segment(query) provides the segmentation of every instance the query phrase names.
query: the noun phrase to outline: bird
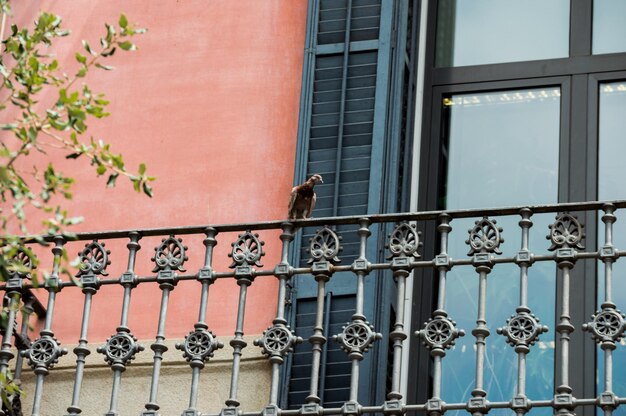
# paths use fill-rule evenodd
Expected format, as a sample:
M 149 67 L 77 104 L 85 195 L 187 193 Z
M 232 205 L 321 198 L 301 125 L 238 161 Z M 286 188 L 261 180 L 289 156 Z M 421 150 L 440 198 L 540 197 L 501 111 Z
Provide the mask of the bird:
M 313 188 L 318 183 L 323 183 L 322 175 L 314 174 L 308 180 L 301 184 L 292 188 L 290 198 L 288 209 L 288 220 L 305 219 L 310 217 L 316 202 L 316 195 Z

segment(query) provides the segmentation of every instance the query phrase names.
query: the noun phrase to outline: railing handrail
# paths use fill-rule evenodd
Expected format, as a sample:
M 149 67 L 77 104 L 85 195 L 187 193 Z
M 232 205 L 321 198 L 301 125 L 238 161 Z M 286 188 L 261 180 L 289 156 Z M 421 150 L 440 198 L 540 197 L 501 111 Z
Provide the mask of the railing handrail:
M 550 204 L 510 206 L 495 208 L 478 208 L 454 210 L 442 210 L 379 214 L 369 214 L 345 216 L 311 218 L 303 220 L 277 220 L 241 223 L 211 224 L 188 226 L 98 231 L 73 233 L 70 241 L 83 241 L 87 240 L 127 238 L 130 232 L 137 232 L 143 237 L 170 235 L 186 235 L 203 233 L 208 228 L 214 228 L 218 233 L 248 230 L 252 231 L 257 230 L 280 229 L 284 223 L 290 223 L 297 227 L 348 224 L 358 224 L 361 219 L 366 218 L 373 223 L 434 220 L 443 214 L 447 214 L 451 219 L 460 218 L 468 218 L 478 216 L 502 216 L 519 214 L 521 209 L 530 209 L 534 214 L 567 211 L 581 211 L 601 209 L 605 204 L 612 204 L 617 209 L 626 207 L 626 200 L 616 200 L 612 201 L 593 201 Z M 47 235 L 40 236 L 24 236 L 25 242 L 35 242 L 37 238 L 50 242 L 59 236 Z

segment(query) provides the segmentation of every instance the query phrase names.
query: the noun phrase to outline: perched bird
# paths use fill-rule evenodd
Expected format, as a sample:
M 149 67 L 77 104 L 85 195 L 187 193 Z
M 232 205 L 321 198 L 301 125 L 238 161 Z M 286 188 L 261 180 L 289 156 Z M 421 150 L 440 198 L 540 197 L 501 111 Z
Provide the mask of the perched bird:
M 316 202 L 316 195 L 313 188 L 318 183 L 324 183 L 320 174 L 313 174 L 307 181 L 300 185 L 293 187 L 290 195 L 290 199 L 288 211 L 288 217 L 290 220 L 301 219 L 305 219 L 310 217 Z

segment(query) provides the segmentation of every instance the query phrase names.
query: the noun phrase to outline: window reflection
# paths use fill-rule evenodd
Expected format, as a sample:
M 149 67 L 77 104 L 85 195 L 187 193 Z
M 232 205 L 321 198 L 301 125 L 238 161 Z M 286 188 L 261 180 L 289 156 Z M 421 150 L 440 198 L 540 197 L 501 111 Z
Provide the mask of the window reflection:
M 626 2 L 622 0 L 593 0 L 593 21 L 592 48 L 594 54 L 616 53 L 626 51 Z
M 566 57 L 569 52 L 569 12 L 570 2 L 566 0 L 524 0 L 440 0 L 438 4 L 436 62 L 437 67 L 472 65 Z
M 560 104 L 560 88 L 543 88 L 485 93 L 452 95 L 444 98 L 444 155 L 446 167 L 446 188 L 442 190 L 441 209 L 455 209 L 557 203 Z M 491 333 L 487 340 L 487 351 L 485 357 L 485 385 L 490 401 L 509 401 L 515 394 L 517 375 L 517 356 L 502 336 L 496 334 L 496 329 L 503 326 L 519 304 L 519 268 L 512 264 L 495 266 L 488 279 L 487 292 L 487 320 Z M 467 402 L 474 387 L 475 359 L 474 338 L 470 332 L 476 325 L 478 278 L 473 267 L 454 267 L 448 275 L 446 308 L 450 317 L 467 333 L 443 359 L 442 399 L 447 402 Z M 529 269 L 529 305 L 533 313 L 550 329 L 531 350 L 527 358 L 527 396 L 531 399 L 544 399 L 553 395 L 554 382 L 555 265 L 542 261 Z M 474 224 L 472 219 L 453 221 L 449 251 L 453 259 L 467 257 L 466 233 Z M 549 225 L 554 219 L 554 215 L 534 215 L 529 248 L 538 255 L 547 252 L 546 237 Z M 498 225 L 504 228 L 503 255 L 514 255 L 520 247 L 519 216 L 498 218 Z M 534 414 L 550 413 L 550 409 L 533 409 Z M 507 414 L 511 412 L 492 410 L 494 414 Z
M 599 110 L 598 129 L 599 143 L 598 172 L 598 200 L 626 199 L 626 190 L 623 184 L 626 177 L 626 166 L 623 161 L 626 153 L 626 142 L 624 134 L 626 127 L 626 81 L 601 84 L 599 91 Z M 623 278 L 626 274 L 626 264 L 622 261 L 616 261 L 613 266 L 613 301 L 621 311 L 626 307 L 626 285 Z M 619 249 L 626 247 L 626 211 L 619 209 L 616 213 L 618 220 L 614 225 L 613 241 L 615 247 Z M 613 391 L 619 396 L 626 396 L 626 372 L 613 370 Z M 626 341 L 621 339 L 619 347 L 613 352 L 613 369 L 619 369 L 626 367 Z M 602 263 L 598 263 L 598 306 L 604 301 L 604 267 Z M 604 367 L 603 353 L 598 348 L 598 391 L 603 391 Z M 604 243 L 604 224 L 599 221 L 599 246 Z M 626 415 L 626 409 L 620 407 L 613 413 L 617 415 Z

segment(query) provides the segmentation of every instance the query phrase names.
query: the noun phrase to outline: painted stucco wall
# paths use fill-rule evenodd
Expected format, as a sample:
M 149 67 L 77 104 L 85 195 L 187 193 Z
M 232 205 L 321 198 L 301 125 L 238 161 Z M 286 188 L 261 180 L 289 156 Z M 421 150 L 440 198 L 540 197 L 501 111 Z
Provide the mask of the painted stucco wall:
M 105 188 L 105 178 L 98 178 L 87 160 L 68 161 L 61 152 L 34 156 L 40 163 L 49 158 L 77 178 L 74 200 L 69 203 L 70 214 L 86 217 L 73 231 L 97 231 L 276 220 L 286 218 L 286 205 L 293 177 L 307 0 L 161 0 L 141 1 L 103 0 L 22 0 L 13 2 L 13 16 L 8 21 L 30 23 L 41 9 L 59 14 L 72 35 L 59 41 L 53 51 L 62 64 L 73 70 L 76 66 L 73 53 L 80 51 L 82 38 L 96 45 L 106 22 L 117 22 L 120 12 L 149 32 L 134 39 L 140 50 L 130 53 L 118 53 L 107 63 L 117 68 L 111 72 L 95 70 L 87 80 L 94 92 L 106 92 L 112 116 L 90 123 L 89 134 L 110 142 L 114 151 L 123 153 L 130 168 L 146 162 L 149 174 L 156 176 L 153 199 L 134 193 L 130 184 L 120 178 L 115 189 Z M 211 287 L 207 320 L 211 330 L 226 344 L 221 362 L 209 366 L 206 371 L 221 374 L 220 389 L 226 391 L 230 369 L 226 362 L 231 350 L 227 343 L 234 333 L 238 288 L 233 282 L 219 282 Z M 277 282 L 273 276 L 255 280 L 248 294 L 244 332 L 252 340 L 265 330 L 276 313 Z M 181 282 L 172 293 L 166 329 L 167 342 L 183 339 L 198 318 L 199 282 Z M 100 346 L 118 326 L 123 292 L 118 285 L 102 287 L 94 298 L 88 340 L 92 346 Z M 146 347 L 155 337 L 161 293 L 156 284 L 145 284 L 133 290 L 129 328 Z M 75 288 L 66 288 L 58 295 L 52 330 L 66 348 L 78 341 L 83 305 L 83 294 Z M 242 390 L 242 403 L 265 402 L 269 370 L 257 347 L 249 345 L 247 351 L 252 377 Z M 43 414 L 56 414 L 69 404 L 73 357 L 72 352 L 44 390 L 48 403 L 58 403 Z M 126 388 L 138 394 L 131 399 L 142 405 L 148 398 L 149 370 L 152 354 L 148 347 L 141 355 L 136 371 L 129 368 Z M 175 375 L 162 383 L 179 388 L 162 394 L 188 396 L 188 368 L 178 350 L 167 351 Z M 99 402 L 108 402 L 110 369 L 89 367 L 92 375 L 85 379 L 86 404 L 94 391 L 100 392 Z M 112 252 L 108 277 L 116 279 L 125 270 L 127 258 L 126 240 L 106 243 Z M 144 238 L 137 259 L 137 274 L 153 275 L 151 257 L 160 239 Z M 189 249 L 188 272 L 193 273 L 201 267 L 204 259 L 203 236 L 183 237 Z M 230 246 L 237 234 L 218 236 L 214 266 L 217 271 L 228 271 Z M 265 266 L 270 269 L 279 261 L 280 247 L 279 232 L 265 232 Z M 68 252 L 72 257 L 83 247 L 79 243 L 68 243 Z M 101 354 L 92 354 L 87 361 L 104 364 Z M 52 256 L 42 257 L 42 268 L 51 268 Z M 39 290 L 40 298 L 45 305 L 48 293 Z M 96 406 L 86 414 L 107 410 Z M 63 399 L 56 391 L 65 391 Z

